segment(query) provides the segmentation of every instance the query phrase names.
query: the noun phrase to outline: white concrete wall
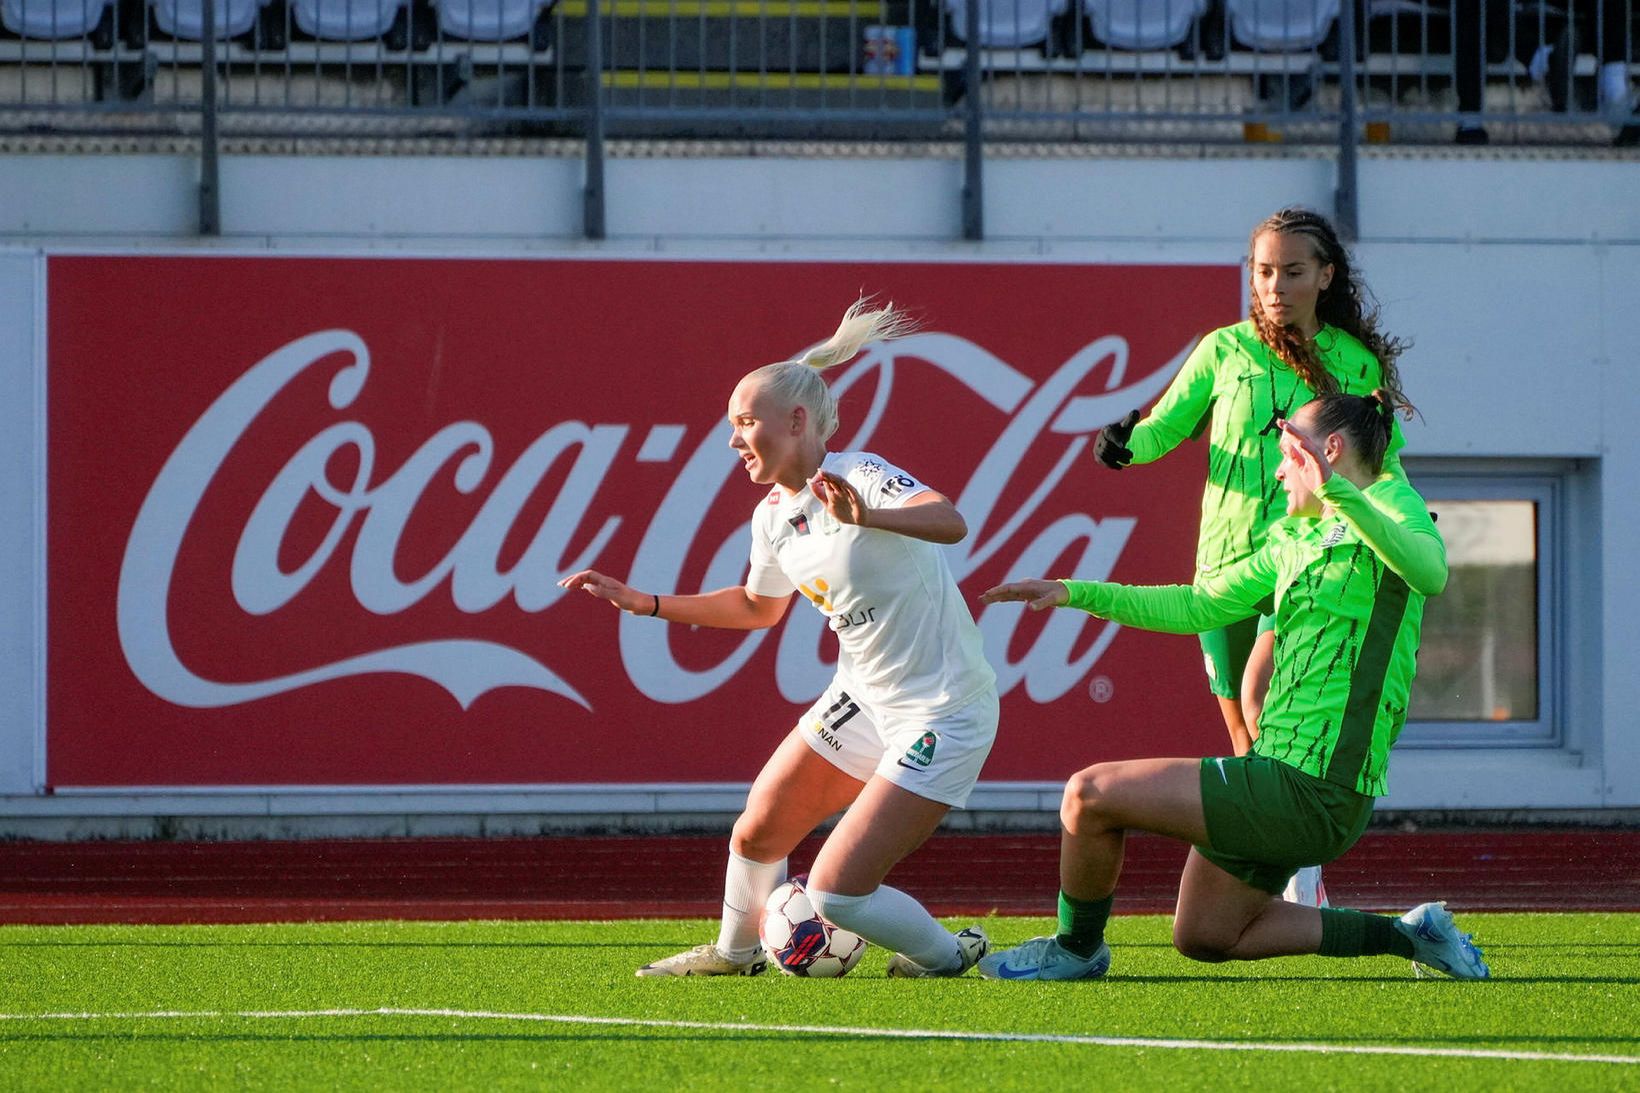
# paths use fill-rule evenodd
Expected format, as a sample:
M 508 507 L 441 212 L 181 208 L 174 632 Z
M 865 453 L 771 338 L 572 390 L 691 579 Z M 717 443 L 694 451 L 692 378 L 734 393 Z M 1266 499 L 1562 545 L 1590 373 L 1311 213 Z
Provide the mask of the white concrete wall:
M 209 247 L 327 253 L 606 254 L 1016 257 L 1105 262 L 1221 261 L 1241 253 L 1250 226 L 1282 203 L 1330 208 L 1334 178 L 1325 158 L 995 158 L 986 169 L 986 243 L 959 242 L 961 162 L 953 159 L 612 159 L 607 166 L 608 243 L 581 240 L 581 163 L 573 159 L 229 157 L 222 166 L 223 240 L 195 240 L 195 165 L 179 157 L 0 157 L 0 242 L 65 250 Z M 1532 457 L 1577 470 L 1568 480 L 1564 747 L 1542 749 L 1407 750 L 1397 755 L 1391 808 L 1545 810 L 1640 807 L 1640 585 L 1632 559 L 1640 524 L 1631 484 L 1640 478 L 1640 388 L 1633 327 L 1640 310 L 1640 204 L 1632 162 L 1374 157 L 1362 161 L 1359 261 L 1382 304 L 1387 326 L 1415 342 L 1403 369 L 1425 419 L 1408 430 L 1417 455 L 1476 461 Z M 151 830 L 153 815 L 235 818 L 279 832 L 289 817 L 324 816 L 354 834 L 460 830 L 466 816 L 504 817 L 488 829 L 528 829 L 531 815 L 559 812 L 628 820 L 679 812 L 734 812 L 744 791 L 737 786 L 351 792 L 37 796 L 41 665 L 41 527 L 37 259 L 28 249 L 0 252 L 0 517 L 0 655 L 0 829 L 59 835 Z M 974 796 L 974 809 L 1053 809 L 1057 787 L 989 785 Z M 244 831 L 225 819 L 196 821 L 193 830 Z

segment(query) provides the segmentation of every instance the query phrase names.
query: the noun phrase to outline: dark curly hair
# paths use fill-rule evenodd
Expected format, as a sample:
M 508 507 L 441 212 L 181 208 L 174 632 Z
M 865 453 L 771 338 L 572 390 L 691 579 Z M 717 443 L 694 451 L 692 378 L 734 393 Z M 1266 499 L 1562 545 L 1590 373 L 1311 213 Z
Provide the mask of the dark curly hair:
M 1252 277 L 1251 254 L 1258 238 L 1268 232 L 1304 236 L 1323 265 L 1333 265 L 1333 278 L 1317 299 L 1316 318 L 1357 338 L 1381 364 L 1381 386 L 1392 406 L 1409 414 L 1414 409 L 1402 390 L 1396 361 L 1408 344 L 1378 330 L 1378 308 L 1365 284 L 1360 281 L 1332 224 L 1322 215 L 1297 206 L 1279 210 L 1255 227 L 1249 239 L 1249 284 Z M 1256 290 L 1250 292 L 1249 317 L 1259 338 L 1319 396 L 1339 392 L 1339 385 L 1323 364 L 1313 340 L 1294 327 L 1282 325 L 1266 316 Z

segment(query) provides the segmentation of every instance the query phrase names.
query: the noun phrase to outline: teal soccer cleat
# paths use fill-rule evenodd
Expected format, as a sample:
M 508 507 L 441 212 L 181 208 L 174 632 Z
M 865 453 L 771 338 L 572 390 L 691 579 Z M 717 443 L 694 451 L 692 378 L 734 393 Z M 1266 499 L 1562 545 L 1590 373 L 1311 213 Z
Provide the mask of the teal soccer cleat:
M 1102 944 L 1091 957 L 1080 957 L 1063 948 L 1054 936 L 1043 936 L 1031 939 L 1013 948 L 992 953 L 979 962 L 979 972 L 984 978 L 1018 980 L 1090 980 L 1104 976 L 1110 965 L 1111 955 L 1108 945 Z
M 1403 915 L 1396 923 L 1396 928 L 1411 939 L 1414 946 L 1413 962 L 1415 973 L 1421 968 L 1430 968 L 1457 979 L 1482 980 L 1490 978 L 1490 971 L 1480 950 L 1472 942 L 1472 935 L 1459 931 L 1444 901 L 1422 904 Z

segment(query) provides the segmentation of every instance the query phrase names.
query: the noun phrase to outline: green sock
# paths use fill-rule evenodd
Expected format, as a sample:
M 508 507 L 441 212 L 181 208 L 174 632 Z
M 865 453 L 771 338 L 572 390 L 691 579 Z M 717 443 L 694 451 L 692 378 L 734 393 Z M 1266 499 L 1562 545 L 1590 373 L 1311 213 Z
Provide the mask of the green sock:
M 1097 900 L 1084 900 L 1069 896 L 1061 891 L 1058 898 L 1058 930 L 1057 939 L 1061 947 L 1079 957 L 1091 957 L 1104 942 L 1103 931 L 1113 905 L 1113 895 Z
M 1319 955 L 1337 957 L 1351 957 L 1389 954 L 1409 958 L 1413 955 L 1412 940 L 1395 927 L 1396 918 L 1346 909 L 1322 908 L 1322 935 Z

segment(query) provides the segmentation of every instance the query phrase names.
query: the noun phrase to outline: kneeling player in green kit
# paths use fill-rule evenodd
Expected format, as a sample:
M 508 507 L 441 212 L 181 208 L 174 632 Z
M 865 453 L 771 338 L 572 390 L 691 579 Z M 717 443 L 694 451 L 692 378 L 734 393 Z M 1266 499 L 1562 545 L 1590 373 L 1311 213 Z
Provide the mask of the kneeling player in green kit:
M 1405 481 L 1380 473 L 1394 413 L 1383 391 L 1370 396 L 1326 395 L 1305 404 L 1283 424 L 1281 478 L 1288 510 L 1256 554 L 1193 586 L 1132 587 L 1100 582 L 1025 580 L 984 592 L 982 602 L 1027 601 L 1033 610 L 1067 605 L 1128 626 L 1182 634 L 1197 633 L 1255 613 L 1255 604 L 1275 598 L 1275 669 L 1257 741 L 1249 754 L 1237 758 L 1135 760 L 1094 765 L 1072 776 L 1063 795 L 1059 933 L 991 954 L 978 964 L 982 976 L 1013 979 L 1092 979 L 1105 974 L 1111 955 L 1103 940 L 1129 829 L 1167 835 L 1193 844 L 1180 883 L 1172 941 L 1184 956 L 1209 962 L 1310 954 L 1334 956 L 1398 955 L 1460 979 L 1489 978 L 1482 955 L 1439 903 L 1426 903 L 1398 918 L 1284 902 L 1278 895 L 1297 867 L 1331 862 L 1351 847 L 1368 824 L 1375 798 L 1385 792 L 1388 754 L 1405 720 L 1425 597 L 1439 593 L 1448 578 L 1444 545 L 1421 498 Z

